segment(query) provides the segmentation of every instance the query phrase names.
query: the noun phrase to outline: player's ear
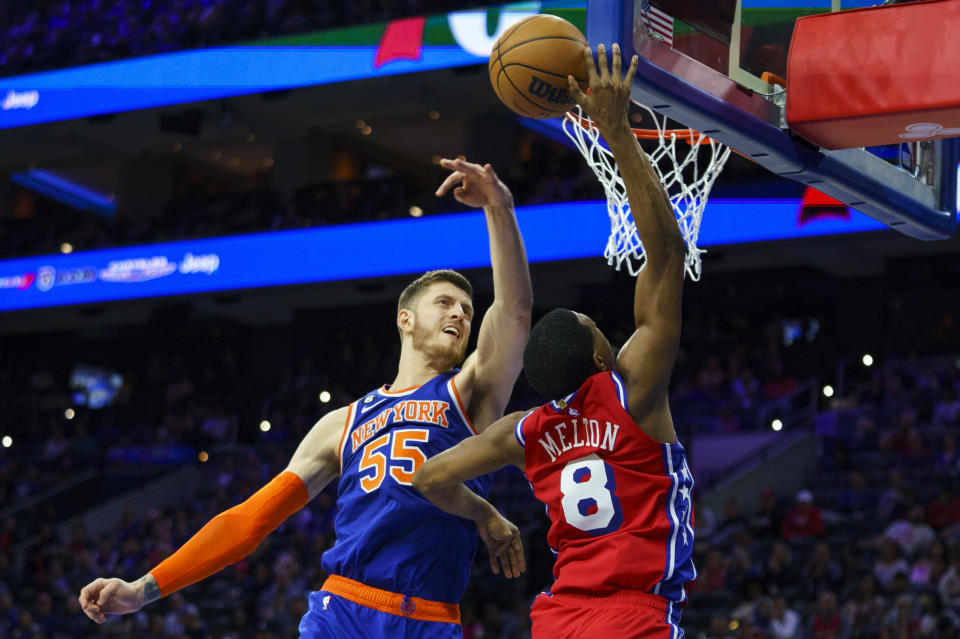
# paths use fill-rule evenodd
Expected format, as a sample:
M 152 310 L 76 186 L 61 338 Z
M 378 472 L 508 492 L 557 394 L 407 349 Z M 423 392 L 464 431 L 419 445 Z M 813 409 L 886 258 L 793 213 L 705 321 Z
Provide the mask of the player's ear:
M 397 319 L 397 326 L 401 333 L 407 332 L 413 328 L 415 324 L 415 315 L 411 309 L 401 309 L 398 314 Z
M 607 358 L 602 350 L 595 348 L 593 354 L 593 363 L 594 367 L 597 372 L 603 372 L 610 369 L 611 362 L 606 361 Z

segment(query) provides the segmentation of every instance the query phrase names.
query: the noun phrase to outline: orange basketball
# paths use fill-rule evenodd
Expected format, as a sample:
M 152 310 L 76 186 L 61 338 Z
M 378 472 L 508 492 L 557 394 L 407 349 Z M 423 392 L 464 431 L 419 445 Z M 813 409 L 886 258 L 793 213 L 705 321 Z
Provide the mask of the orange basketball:
M 568 92 L 567 75 L 573 75 L 584 92 L 588 85 L 582 50 L 588 46 L 586 39 L 575 26 L 563 19 L 552 15 L 537 15 L 522 20 L 505 31 L 494 46 L 488 66 L 491 83 L 498 98 L 511 110 L 526 117 L 547 118 L 558 116 L 573 107 L 574 103 Z

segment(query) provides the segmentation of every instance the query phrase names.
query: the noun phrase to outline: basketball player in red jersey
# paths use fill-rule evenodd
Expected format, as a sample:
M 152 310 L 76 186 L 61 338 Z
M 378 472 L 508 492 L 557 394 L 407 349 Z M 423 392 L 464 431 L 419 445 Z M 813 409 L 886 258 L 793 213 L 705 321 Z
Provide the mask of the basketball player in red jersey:
M 566 309 L 554 309 L 535 325 L 524 353 L 524 369 L 535 391 L 554 400 L 532 411 L 515 413 L 495 422 L 491 428 L 426 461 L 414 479 L 414 486 L 437 506 L 450 513 L 480 521 L 490 506 L 460 482 L 510 464 L 523 468 L 537 498 L 546 504 L 551 524 L 547 539 L 557 555 L 551 592 L 538 595 L 531 609 L 533 639 L 594 638 L 676 639 L 684 635 L 679 625 L 680 609 L 686 602 L 686 585 L 697 576 L 691 557 L 693 542 L 692 479 L 682 446 L 677 440 L 666 396 L 680 338 L 682 289 L 686 249 L 667 195 L 628 124 L 626 108 L 637 63 L 635 56 L 625 77 L 621 77 L 620 49 L 614 44 L 610 71 L 603 46 L 597 47 L 598 73 L 589 50 L 584 50 L 591 91 L 585 96 L 570 77 L 570 93 L 599 127 L 615 158 L 627 190 L 637 229 L 647 252 L 647 262 L 637 279 L 633 306 L 636 329 L 615 359 L 611 345 L 590 318 Z M 509 576 L 525 566 L 518 532 L 485 540 Z

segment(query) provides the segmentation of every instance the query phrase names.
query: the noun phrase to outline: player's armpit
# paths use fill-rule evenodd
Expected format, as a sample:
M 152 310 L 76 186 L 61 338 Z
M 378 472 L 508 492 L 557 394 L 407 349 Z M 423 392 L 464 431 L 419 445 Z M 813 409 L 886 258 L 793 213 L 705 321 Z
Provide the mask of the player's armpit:
M 619 352 L 615 368 L 624 383 L 629 413 L 644 431 L 656 440 L 671 443 L 676 439 L 667 397 L 670 378 L 675 364 L 679 342 L 679 329 L 674 333 L 657 331 L 654 326 L 644 325 L 638 328 Z
M 288 465 L 286 470 L 296 474 L 306 485 L 311 499 L 317 495 L 326 485 L 340 474 L 340 446 L 345 434 L 346 427 L 352 416 L 353 404 L 333 411 L 321 418 L 311 429 L 298 446 Z

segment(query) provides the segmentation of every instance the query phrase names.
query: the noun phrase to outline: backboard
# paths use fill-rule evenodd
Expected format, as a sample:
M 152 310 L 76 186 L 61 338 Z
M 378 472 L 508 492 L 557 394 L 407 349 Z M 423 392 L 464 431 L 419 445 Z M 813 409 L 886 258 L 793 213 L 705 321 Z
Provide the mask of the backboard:
M 587 40 L 592 44 L 619 42 L 626 56 L 637 53 L 640 58 L 632 98 L 684 126 L 701 131 L 738 151 L 774 173 L 811 186 L 905 234 L 927 240 L 951 237 L 956 227 L 958 161 L 960 157 L 960 142 L 957 138 L 866 149 L 825 150 L 789 131 L 784 114 L 789 93 L 776 78 L 785 78 L 788 53 L 795 20 L 801 16 L 876 5 L 880 0 L 717 0 L 708 3 L 695 0 L 587 0 Z M 868 34 L 853 34 L 849 37 L 872 37 Z

